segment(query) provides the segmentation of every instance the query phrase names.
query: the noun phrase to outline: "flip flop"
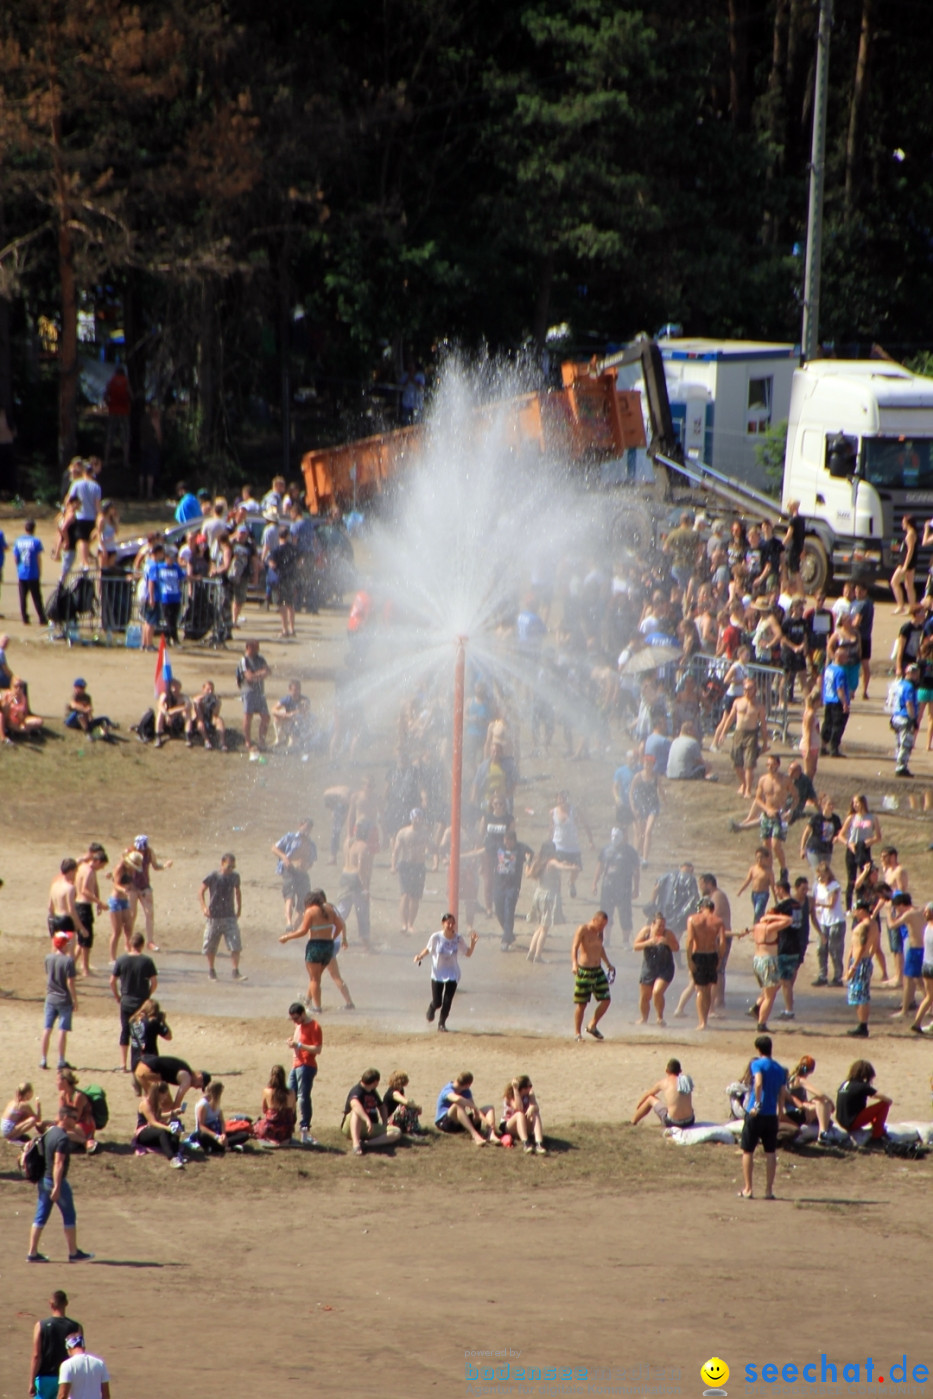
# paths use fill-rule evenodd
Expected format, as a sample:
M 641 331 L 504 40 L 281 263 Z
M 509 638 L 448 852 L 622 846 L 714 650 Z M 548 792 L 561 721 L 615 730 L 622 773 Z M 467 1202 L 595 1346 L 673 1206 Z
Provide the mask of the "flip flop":
M 744 1191 L 737 1192 L 737 1197 L 745 1200 L 749 1200 L 754 1198 L 753 1194 L 744 1192 Z
M 586 1029 L 587 1033 L 599 1041 L 604 1041 L 605 1038 L 596 1026 L 587 1026 Z

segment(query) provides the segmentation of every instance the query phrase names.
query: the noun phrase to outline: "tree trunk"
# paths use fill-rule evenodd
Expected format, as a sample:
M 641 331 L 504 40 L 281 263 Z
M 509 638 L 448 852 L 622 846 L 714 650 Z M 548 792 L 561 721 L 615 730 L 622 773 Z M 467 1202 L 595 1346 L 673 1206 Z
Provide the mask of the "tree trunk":
M 851 214 L 856 204 L 859 182 L 859 168 L 861 161 L 862 134 L 870 84 L 870 64 L 873 34 L 872 0 L 862 0 L 861 27 L 854 79 L 850 102 L 845 165 L 845 207 L 847 215 Z
M 124 338 L 127 370 L 131 399 L 129 456 L 131 472 L 131 479 L 125 483 L 126 494 L 130 493 L 132 482 L 132 474 L 137 472 L 141 456 L 142 422 L 146 407 L 147 342 L 142 307 L 141 273 L 133 267 L 128 271 L 124 287 Z
M 215 342 L 216 330 L 213 311 L 213 299 L 215 289 L 209 276 L 205 275 L 201 285 L 200 302 L 200 326 L 197 365 L 198 403 L 198 447 L 203 458 L 210 462 L 212 481 L 214 474 L 214 456 L 216 444 L 216 407 Z
M 67 194 L 62 148 L 62 122 L 58 106 L 56 81 L 54 71 L 50 80 L 53 102 L 51 128 L 55 174 L 55 213 L 58 229 L 58 252 L 61 308 L 61 328 L 59 346 L 59 431 L 58 440 L 59 464 L 63 469 L 77 452 L 77 399 L 78 395 L 77 326 L 77 288 L 74 244 L 70 227 L 71 209 Z
M 776 246 L 780 238 L 779 219 L 771 205 L 771 192 L 775 178 L 785 168 L 787 136 L 787 100 L 785 86 L 787 67 L 787 43 L 790 0 L 776 0 L 772 37 L 772 59 L 768 82 L 766 114 L 766 132 L 770 149 L 773 153 L 769 159 L 766 175 L 765 206 L 762 229 L 762 240 L 766 246 Z
M 747 131 L 750 117 L 748 83 L 748 41 L 749 9 L 748 0 L 728 0 L 729 69 L 730 87 L 730 107 L 732 123 L 738 130 Z

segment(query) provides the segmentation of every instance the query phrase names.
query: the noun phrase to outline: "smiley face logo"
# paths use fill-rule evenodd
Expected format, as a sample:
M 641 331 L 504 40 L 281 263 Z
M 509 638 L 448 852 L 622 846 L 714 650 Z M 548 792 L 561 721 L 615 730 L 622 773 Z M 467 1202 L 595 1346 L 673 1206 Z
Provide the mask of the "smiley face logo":
M 701 1378 L 706 1386 L 715 1391 L 720 1389 L 729 1379 L 729 1368 L 725 1361 L 715 1355 L 705 1362 L 701 1368 Z

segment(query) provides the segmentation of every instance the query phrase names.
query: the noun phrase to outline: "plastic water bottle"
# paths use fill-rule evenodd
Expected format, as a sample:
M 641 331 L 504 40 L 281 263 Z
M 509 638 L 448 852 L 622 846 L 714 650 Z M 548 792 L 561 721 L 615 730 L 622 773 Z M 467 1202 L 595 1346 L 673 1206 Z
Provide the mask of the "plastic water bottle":
M 132 649 L 141 649 L 141 635 L 142 629 L 140 624 L 136 623 L 132 623 L 127 626 L 125 634 L 125 647 Z

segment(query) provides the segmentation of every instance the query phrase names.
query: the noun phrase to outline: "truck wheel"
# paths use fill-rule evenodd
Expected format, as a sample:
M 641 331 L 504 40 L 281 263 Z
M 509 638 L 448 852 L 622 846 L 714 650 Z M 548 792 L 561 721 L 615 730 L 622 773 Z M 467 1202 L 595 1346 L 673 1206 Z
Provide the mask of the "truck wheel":
M 801 581 L 806 593 L 812 595 L 826 589 L 830 577 L 830 567 L 828 557 L 824 546 L 818 537 L 809 534 L 805 540 L 800 570 Z
M 616 516 L 612 537 L 618 545 L 635 553 L 642 553 L 650 550 L 652 543 L 652 531 L 650 519 L 645 511 L 637 507 L 630 507 Z

